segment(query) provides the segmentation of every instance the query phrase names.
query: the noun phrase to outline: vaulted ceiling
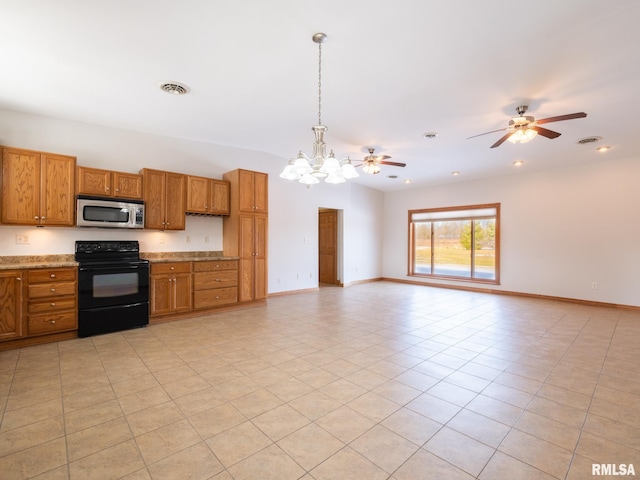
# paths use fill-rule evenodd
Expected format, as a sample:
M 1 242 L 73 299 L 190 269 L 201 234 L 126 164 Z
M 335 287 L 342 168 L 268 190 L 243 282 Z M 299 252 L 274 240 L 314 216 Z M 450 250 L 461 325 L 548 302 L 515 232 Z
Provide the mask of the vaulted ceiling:
M 163 0 L 0 0 L 2 23 L 0 30 L 0 108 L 267 152 L 282 158 L 282 166 L 301 149 L 311 155 L 313 136 L 311 129 L 318 119 L 318 48 L 310 37 L 317 31 L 329 35 L 322 48 L 322 121 L 328 128 L 326 143 L 339 156 L 349 155 L 354 160 L 365 157 L 367 146 L 409 165 L 405 168 L 385 166 L 377 176 L 361 174 L 355 182 L 385 191 L 417 186 L 440 184 L 636 156 L 640 154 L 637 115 L 640 105 L 640 3 L 636 0 L 540 0 L 532 3 L 501 0 L 397 0 L 325 0 L 319 3 L 305 0 L 183 0 L 179 2 Z M 505 127 L 519 105 L 529 105 L 528 114 L 540 118 L 585 111 L 588 117 L 545 125 L 563 135 L 552 140 L 539 136 L 529 143 L 488 148 L 503 134 L 499 132 L 467 140 L 476 134 Z M 160 90 L 158 84 L 170 80 L 188 85 L 189 94 L 175 97 Z M 589 136 L 603 137 L 597 144 L 579 145 L 576 141 Z M 598 145 L 612 146 L 606 154 L 595 152 Z M 438 132 L 436 139 L 424 139 L 425 132 Z M 513 167 L 516 160 L 525 161 L 520 168 Z

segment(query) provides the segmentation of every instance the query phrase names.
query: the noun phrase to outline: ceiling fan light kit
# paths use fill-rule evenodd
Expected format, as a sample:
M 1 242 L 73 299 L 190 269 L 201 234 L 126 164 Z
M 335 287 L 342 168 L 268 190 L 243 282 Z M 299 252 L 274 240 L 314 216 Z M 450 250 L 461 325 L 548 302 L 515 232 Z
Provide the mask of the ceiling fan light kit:
M 279 177 L 289 180 L 296 180 L 308 186 L 320 182 L 320 178 L 324 178 L 326 183 L 334 184 L 343 183 L 348 179 L 354 178 L 359 176 L 348 156 L 338 161 L 334 154 L 332 149 L 327 156 L 324 135 L 328 128 L 321 123 L 322 48 L 322 44 L 328 37 L 323 33 L 317 33 L 312 36 L 312 41 L 318 45 L 318 124 L 312 127 L 315 137 L 312 156 L 308 157 L 300 150 L 296 158 L 290 159 Z

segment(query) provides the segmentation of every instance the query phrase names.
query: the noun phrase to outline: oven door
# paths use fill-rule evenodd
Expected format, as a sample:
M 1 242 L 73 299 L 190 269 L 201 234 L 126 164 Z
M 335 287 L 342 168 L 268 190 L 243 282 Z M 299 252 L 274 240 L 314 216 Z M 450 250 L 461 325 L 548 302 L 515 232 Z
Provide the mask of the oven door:
M 148 302 L 149 296 L 149 265 L 147 261 L 133 261 L 125 264 L 114 263 L 83 265 L 79 266 L 78 287 L 78 306 L 79 310 L 118 305 L 127 305 Z

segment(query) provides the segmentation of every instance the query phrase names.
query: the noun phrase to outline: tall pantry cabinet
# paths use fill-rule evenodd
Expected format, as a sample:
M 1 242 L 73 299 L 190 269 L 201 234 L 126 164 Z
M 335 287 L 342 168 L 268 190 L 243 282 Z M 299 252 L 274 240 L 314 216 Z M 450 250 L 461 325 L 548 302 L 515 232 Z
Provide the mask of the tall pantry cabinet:
M 223 178 L 230 183 L 230 215 L 223 218 L 223 255 L 239 257 L 238 286 L 238 302 L 246 302 L 267 299 L 267 244 L 268 222 L 268 175 L 264 173 L 238 169 L 224 174 Z

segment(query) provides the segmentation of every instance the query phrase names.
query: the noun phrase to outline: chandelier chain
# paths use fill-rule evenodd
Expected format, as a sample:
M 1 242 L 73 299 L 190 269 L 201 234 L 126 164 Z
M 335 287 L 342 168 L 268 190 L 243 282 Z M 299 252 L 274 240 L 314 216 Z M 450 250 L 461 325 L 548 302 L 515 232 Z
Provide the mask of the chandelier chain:
M 318 43 L 319 54 L 318 67 L 318 125 L 322 125 L 321 118 L 321 99 L 322 77 L 321 73 L 322 71 L 322 43 Z

